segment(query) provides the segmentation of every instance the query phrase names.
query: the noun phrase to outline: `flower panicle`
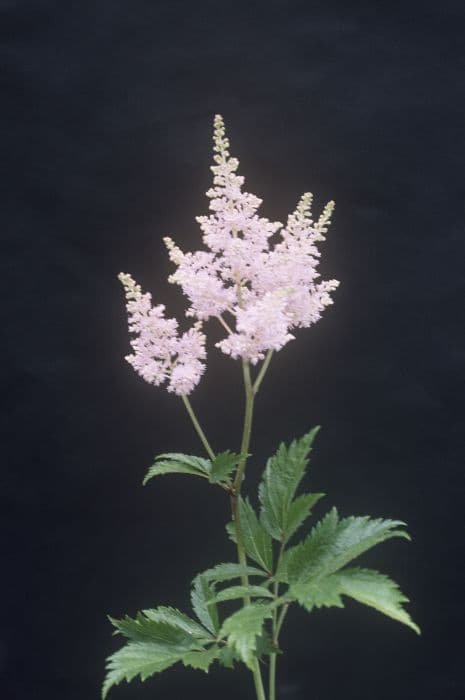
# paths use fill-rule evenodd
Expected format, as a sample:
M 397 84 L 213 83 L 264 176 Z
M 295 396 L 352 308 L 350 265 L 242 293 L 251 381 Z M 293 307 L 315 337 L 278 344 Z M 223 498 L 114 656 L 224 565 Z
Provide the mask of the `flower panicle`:
M 318 263 L 321 256 L 317 244 L 325 239 L 335 206 L 333 201 L 328 202 L 317 220 L 312 215 L 313 194 L 305 191 L 284 226 L 280 221 L 273 222 L 257 214 L 263 200 L 243 190 L 244 178 L 236 173 L 240 162 L 231 155 L 223 117 L 216 113 L 213 126 L 213 185 L 207 192 L 210 214 L 195 217 L 201 229 L 205 249 L 184 253 L 168 235 L 163 239 L 171 261 L 177 267 L 169 277 L 170 282 L 179 285 L 189 302 L 186 315 L 202 323 L 213 317 L 219 319 L 227 336 L 215 344 L 222 352 L 234 358 L 246 359 L 254 364 L 263 359 L 268 351 L 280 349 L 293 339 L 295 329 L 311 326 L 320 319 L 325 308 L 333 303 L 332 294 L 339 285 L 337 280 L 319 280 Z M 131 342 L 134 352 L 128 359 L 146 380 L 156 384 L 168 380 L 168 391 L 191 393 L 205 368 L 205 335 L 197 325 L 179 337 L 176 319 L 165 319 L 163 305 L 152 307 L 150 294 L 142 294 L 141 289 L 129 275 L 122 273 L 118 276 L 125 287 L 131 332 L 139 336 Z
M 121 273 L 117 276 L 124 288 L 127 302 L 128 322 L 129 331 L 136 336 L 129 341 L 134 352 L 124 357 L 145 381 L 158 386 L 168 381 L 168 391 L 181 395 L 189 395 L 198 383 L 205 370 L 205 362 L 206 352 L 205 347 L 206 339 L 199 320 L 189 330 L 180 335 L 178 331 L 178 322 L 174 319 L 165 318 L 165 305 L 152 306 L 151 293 L 143 293 L 140 285 L 136 283 L 130 274 Z

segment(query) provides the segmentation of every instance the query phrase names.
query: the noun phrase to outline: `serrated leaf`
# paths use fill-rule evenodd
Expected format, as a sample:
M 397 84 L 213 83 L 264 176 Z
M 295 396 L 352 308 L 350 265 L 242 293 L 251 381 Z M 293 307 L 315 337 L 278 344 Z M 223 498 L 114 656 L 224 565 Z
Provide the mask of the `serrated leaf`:
M 247 596 L 251 597 L 272 598 L 275 596 L 266 588 L 262 586 L 250 585 L 246 586 L 240 585 L 236 586 L 231 586 L 220 591 L 216 594 L 212 600 L 212 602 L 222 602 L 239 598 L 243 598 Z
M 183 454 L 184 453 L 164 453 L 154 458 L 157 460 L 161 459 L 166 460 L 173 461 L 196 468 L 206 474 L 210 473 L 211 465 L 211 461 L 208 459 L 196 456 Z
M 268 575 L 263 571 L 255 567 L 242 565 L 237 563 L 222 563 L 201 573 L 202 575 L 207 581 L 214 582 L 218 582 L 240 578 L 244 576 L 254 576 L 265 577 Z
M 261 504 L 260 521 L 271 536 L 279 541 L 286 537 L 287 521 L 290 505 L 304 474 L 308 461 L 308 456 L 314 439 L 321 426 L 317 426 L 298 440 L 294 440 L 288 447 L 282 442 L 276 453 L 268 460 L 262 481 L 259 487 L 259 496 Z
M 154 673 L 162 671 L 181 660 L 186 664 L 206 669 L 208 659 L 213 658 L 213 653 L 209 654 L 203 647 L 207 643 L 211 643 L 212 638 L 202 626 L 176 609 L 162 606 L 155 609 L 149 609 L 138 613 L 135 618 L 126 616 L 120 620 L 109 618 L 116 629 L 130 640 L 124 647 L 110 656 L 107 661 L 107 675 L 101 692 L 104 698 L 111 687 L 125 678 L 128 682 L 138 675 L 143 680 Z
M 142 482 L 145 486 L 149 480 L 157 476 L 170 473 L 174 473 L 189 474 L 205 478 L 209 478 L 211 464 L 210 460 L 194 456 L 177 453 L 166 453 L 156 457 L 155 462 L 149 469 Z
M 320 608 L 323 607 L 343 607 L 343 603 L 340 596 L 341 592 L 337 576 L 337 574 L 317 579 L 313 579 L 303 583 L 297 583 L 291 586 L 289 590 L 289 594 L 295 597 L 300 604 L 310 613 L 314 607 Z
M 109 618 L 114 627 L 123 635 L 132 641 L 139 642 L 149 641 L 154 645 L 158 644 L 161 648 L 175 647 L 179 650 L 190 648 L 198 643 L 195 638 L 199 635 L 194 635 L 189 631 L 179 625 L 173 625 L 172 623 L 162 619 L 152 619 L 142 612 L 138 612 L 134 619 L 127 615 L 120 619 Z M 201 633 L 205 634 L 204 629 Z
M 313 507 L 325 494 L 321 493 L 310 494 L 301 494 L 290 504 L 288 512 L 284 534 L 284 542 L 287 543 L 292 536 L 309 516 Z
M 210 602 L 215 594 L 215 590 L 213 585 L 209 581 L 203 574 L 199 574 L 193 581 L 193 587 L 191 593 L 191 600 L 193 608 L 198 618 L 205 628 L 209 630 L 212 634 L 216 635 L 220 628 L 217 608 L 215 603 Z
M 142 680 L 155 673 L 164 670 L 178 661 L 186 652 L 202 648 L 198 635 L 199 629 L 193 636 L 191 624 L 186 630 L 186 623 L 183 615 L 174 609 L 164 608 L 158 610 L 148 611 L 151 617 L 146 614 L 139 612 L 135 618 L 127 616 L 119 620 L 109 618 L 116 629 L 130 640 L 124 647 L 109 657 L 107 661 L 107 668 L 108 672 L 102 691 L 104 698 L 111 686 L 125 679 L 129 681 L 139 674 Z M 176 624 L 171 623 L 176 617 Z M 202 635 L 207 634 L 202 630 Z M 190 621 L 194 627 L 194 621 Z
M 337 575 L 341 593 L 351 597 L 359 602 L 371 607 L 388 616 L 408 626 L 420 635 L 420 629 L 412 620 L 407 612 L 403 608 L 401 604 L 410 601 L 400 590 L 398 584 L 387 576 L 376 571 L 368 569 L 353 568 L 341 571 Z
M 186 652 L 186 649 L 180 650 L 173 646 L 164 647 L 150 642 L 130 642 L 121 649 L 108 657 L 106 665 L 107 673 L 102 689 L 102 698 L 105 699 L 111 687 L 119 683 L 124 679 L 129 682 L 139 675 L 142 681 L 155 673 L 163 671 L 178 662 Z
M 195 638 L 202 639 L 211 639 L 211 636 L 202 626 L 180 611 L 174 608 L 163 606 L 161 606 L 155 609 L 149 609 L 141 611 L 147 618 L 155 622 L 164 622 L 174 627 L 178 627 Z
M 234 669 L 234 662 L 241 661 L 240 657 L 238 656 L 236 652 L 231 646 L 225 645 L 220 648 L 218 660 L 221 665 L 226 668 L 230 669 Z
M 269 574 L 273 568 L 273 559 L 272 542 L 271 537 L 257 517 L 253 508 L 247 499 L 239 498 L 238 505 L 241 531 L 244 547 L 247 555 L 257 563 Z M 227 524 L 227 530 L 232 541 L 236 542 L 236 534 L 234 522 Z
M 240 657 L 250 669 L 252 667 L 254 656 L 257 649 L 257 636 L 261 635 L 263 626 L 265 619 L 272 617 L 273 609 L 270 605 L 258 603 L 253 603 L 242 608 L 238 611 L 234 613 L 224 621 L 220 633 L 222 637 L 226 636 L 229 645 L 233 647 Z
M 282 580 L 282 572 L 286 570 L 288 579 L 291 583 L 312 578 L 320 578 L 328 575 L 340 569 L 352 560 L 375 545 L 393 537 L 403 537 L 409 539 L 408 534 L 397 527 L 406 525 L 402 521 L 394 520 L 372 519 L 368 516 L 362 517 L 350 517 L 340 520 L 336 509 L 332 509 L 314 528 L 304 541 L 290 549 L 285 553 L 283 565 L 280 574 Z
M 220 651 L 218 646 L 215 645 L 210 648 L 199 651 L 191 651 L 184 654 L 181 660 L 185 667 L 190 666 L 190 667 L 208 672 L 209 667 L 213 661 L 217 659 Z
M 342 595 L 348 596 L 410 627 L 419 634 L 420 630 L 403 608 L 402 603 L 408 602 L 408 598 L 401 592 L 397 584 L 387 576 L 371 569 L 349 568 L 319 579 L 313 579 L 305 583 L 296 583 L 290 587 L 289 594 L 295 597 L 300 604 L 310 612 L 315 607 L 343 607 Z
M 210 480 L 213 483 L 228 481 L 231 473 L 236 467 L 241 458 L 241 455 L 229 451 L 225 451 L 216 455 L 215 460 L 211 463 Z

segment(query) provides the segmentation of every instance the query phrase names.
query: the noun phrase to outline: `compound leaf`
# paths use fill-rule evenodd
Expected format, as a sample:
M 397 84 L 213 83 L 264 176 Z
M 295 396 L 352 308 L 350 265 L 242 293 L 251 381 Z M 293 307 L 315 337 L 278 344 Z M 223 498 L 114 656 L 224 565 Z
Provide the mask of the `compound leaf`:
M 257 517 L 253 508 L 248 500 L 239 496 L 238 507 L 241 531 L 245 550 L 248 556 L 258 564 L 268 573 L 272 572 L 273 562 L 272 540 L 270 535 Z M 236 534 L 234 522 L 230 522 L 227 526 L 228 533 L 232 540 L 236 542 Z
M 295 597 L 300 604 L 310 612 L 315 607 L 343 607 L 342 595 L 348 596 L 408 626 L 419 634 L 420 630 L 401 605 L 409 600 L 400 590 L 397 584 L 387 576 L 371 569 L 349 568 L 324 577 L 294 584 L 289 588 L 289 594 Z
M 149 480 L 157 476 L 170 473 L 176 473 L 189 474 L 209 479 L 211 464 L 210 460 L 194 456 L 177 453 L 166 453 L 156 457 L 154 463 L 149 469 L 143 480 L 143 485 L 146 485 Z
M 265 528 L 272 537 L 281 542 L 286 536 L 287 524 L 289 509 L 297 489 L 303 477 L 308 461 L 308 456 L 314 439 L 321 426 L 316 426 L 310 432 L 299 439 L 292 442 L 288 447 L 282 442 L 276 453 L 268 460 L 259 490 L 261 509 L 260 518 Z
M 273 609 L 270 605 L 258 603 L 253 603 L 243 607 L 225 620 L 220 631 L 220 636 L 226 636 L 228 644 L 233 648 L 250 669 L 252 667 L 253 661 L 257 647 L 257 637 L 261 635 L 265 619 L 270 618 L 273 613 Z
M 314 607 L 318 608 L 325 607 L 343 607 L 343 603 L 340 596 L 341 592 L 337 575 L 332 575 L 319 579 L 313 579 L 309 581 L 292 585 L 289 590 L 289 594 L 295 597 L 299 603 L 310 613 Z
M 198 618 L 205 628 L 209 630 L 215 637 L 220 627 L 216 604 L 211 601 L 215 594 L 214 586 L 203 574 L 199 574 L 193 581 L 193 587 L 191 593 L 191 598 L 192 606 Z
M 352 560 L 375 545 L 393 537 L 402 537 L 410 539 L 406 531 L 398 528 L 406 525 L 402 521 L 394 520 L 372 519 L 368 516 L 362 517 L 350 517 L 340 520 L 336 509 L 332 509 L 313 529 L 309 535 L 299 544 L 291 548 L 285 553 L 282 571 L 287 571 L 288 580 L 292 583 L 303 580 L 323 577 L 340 569 Z
M 211 648 L 198 651 L 196 650 L 185 653 L 181 660 L 185 667 L 190 666 L 190 667 L 208 672 L 211 663 L 218 658 L 220 651 L 219 647 L 214 644 Z
M 165 647 L 159 644 L 148 642 L 130 642 L 117 652 L 108 657 L 106 665 L 107 673 L 102 690 L 102 698 L 105 699 L 111 687 L 119 683 L 124 679 L 129 682 L 139 675 L 142 681 L 155 673 L 165 670 L 181 659 L 186 650 L 179 650 L 169 645 Z
M 178 611 L 171 608 L 161 608 L 138 613 L 135 618 L 127 616 L 119 620 L 109 618 L 118 632 L 130 640 L 124 647 L 108 657 L 106 666 L 107 672 L 101 694 L 105 698 L 110 688 L 125 678 L 128 682 L 138 675 L 142 680 L 171 666 L 178 661 L 188 652 L 202 650 L 201 634 L 205 643 L 207 633 L 201 627 Z
M 284 533 L 284 542 L 286 543 L 309 516 L 313 507 L 325 494 L 321 493 L 309 493 L 300 495 L 291 503 L 287 514 L 286 525 Z
M 241 455 L 229 451 L 225 451 L 216 455 L 215 460 L 211 463 L 210 480 L 212 483 L 223 482 L 227 482 L 232 471 L 235 469 L 241 458 Z
M 341 593 L 351 597 L 359 602 L 371 607 L 388 616 L 408 626 L 420 635 L 420 629 L 412 620 L 407 612 L 403 608 L 401 604 L 410 601 L 400 590 L 398 584 L 387 576 L 376 571 L 368 569 L 353 568 L 343 570 L 337 574 Z
M 268 589 L 262 586 L 248 585 L 249 586 L 238 585 L 236 586 L 231 586 L 220 591 L 215 595 L 211 602 L 216 602 L 216 603 L 239 598 L 250 597 L 273 598 L 273 593 Z
M 214 567 L 204 571 L 202 575 L 207 581 L 214 582 L 218 582 L 240 578 L 244 576 L 254 576 L 265 577 L 268 575 L 263 571 L 255 567 L 231 562 L 233 563 L 223 563 L 219 564 Z
M 170 648 L 175 647 L 179 650 L 189 648 L 195 643 L 195 641 L 200 635 L 205 636 L 206 632 L 199 626 L 195 635 L 184 627 L 163 619 L 163 615 L 157 619 L 156 610 L 151 611 L 138 612 L 134 619 L 127 615 L 120 619 L 114 619 L 110 617 L 110 621 L 117 631 L 130 640 L 136 642 L 140 642 L 149 641 L 153 644 L 159 644 L 164 648 L 168 645 Z
M 164 622 L 174 627 L 178 627 L 195 638 L 204 639 L 211 639 L 211 636 L 202 626 L 180 611 L 171 607 L 161 606 L 155 609 L 148 609 L 141 612 L 150 620 L 157 622 Z
M 221 665 L 226 668 L 231 669 L 235 668 L 233 663 L 241 660 L 233 648 L 227 645 L 223 645 L 220 649 L 218 660 Z

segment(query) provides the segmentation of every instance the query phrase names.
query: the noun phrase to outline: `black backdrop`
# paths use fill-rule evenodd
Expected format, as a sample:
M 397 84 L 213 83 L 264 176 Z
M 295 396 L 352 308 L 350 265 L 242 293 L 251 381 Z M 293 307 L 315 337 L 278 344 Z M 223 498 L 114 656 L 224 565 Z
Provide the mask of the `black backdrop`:
M 322 275 L 342 280 L 333 306 L 315 327 L 303 332 L 276 357 L 259 400 L 248 488 L 256 485 L 259 466 L 277 444 L 321 423 L 309 485 L 328 494 L 317 510 L 319 516 L 334 503 L 342 512 L 406 519 L 414 542 L 393 541 L 364 559 L 392 575 L 412 599 L 410 610 L 424 631 L 421 637 L 361 606 L 291 616 L 283 641 L 288 653 L 280 662 L 279 699 L 464 698 L 463 663 L 463 291 L 463 44 L 465 11 L 461 2 L 208 2 L 3 0 L 0 23 L 5 66 L 2 114 L 6 192 L 2 232 L 4 437 L 2 441 L 2 618 L 0 634 L 0 668 L 4 700 L 91 700 L 98 697 L 105 656 L 118 647 L 105 617 L 165 603 L 188 608 L 188 582 L 198 571 L 234 554 L 223 533 L 228 504 L 215 491 L 185 477 L 165 477 L 143 489 L 140 482 L 155 453 L 168 450 L 201 452 L 180 400 L 144 383 L 122 359 L 129 346 L 122 293 L 116 273 L 129 270 L 172 314 L 182 315 L 184 300 L 165 280 L 171 268 L 160 238 L 169 233 L 187 250 L 199 246 L 199 231 L 193 216 L 207 212 L 212 116 L 222 112 L 248 189 L 264 198 L 263 215 L 282 221 L 303 191 L 314 190 L 318 207 L 333 197 L 338 205 L 322 259 Z M 241 406 L 238 365 L 210 349 L 208 372 L 192 398 L 216 448 L 237 448 Z M 215 669 L 209 675 L 181 669 L 167 672 L 145 684 L 122 685 L 112 691 L 113 698 L 253 698 L 249 674 Z

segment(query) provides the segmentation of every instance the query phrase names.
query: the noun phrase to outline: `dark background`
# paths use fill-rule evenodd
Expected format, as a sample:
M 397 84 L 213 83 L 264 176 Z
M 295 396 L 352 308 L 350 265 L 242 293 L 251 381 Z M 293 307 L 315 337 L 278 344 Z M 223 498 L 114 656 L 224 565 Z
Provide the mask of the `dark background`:
M 319 517 L 334 503 L 343 514 L 369 514 L 407 520 L 414 542 L 393 541 L 367 555 L 363 561 L 392 575 L 411 598 L 410 612 L 423 629 L 422 637 L 362 606 L 292 615 L 282 641 L 288 652 L 279 664 L 279 698 L 291 700 L 465 698 L 463 662 L 463 500 L 464 237 L 463 220 L 464 7 L 462 2 L 200 2 L 3 0 L 0 20 L 4 63 L 2 125 L 5 200 L 2 253 L 2 294 L 4 434 L 2 441 L 2 597 L 0 643 L 1 697 L 7 700 L 92 700 L 99 697 L 105 657 L 119 646 L 105 617 L 165 603 L 188 609 L 189 581 L 201 570 L 235 555 L 224 534 L 228 503 L 219 491 L 187 477 L 165 477 L 142 489 L 141 480 L 155 453 L 171 450 L 202 453 L 179 399 L 144 383 L 124 361 L 128 340 L 122 291 L 115 277 L 120 270 L 131 272 L 172 315 L 182 316 L 185 301 L 165 280 L 171 269 L 160 238 L 170 233 L 184 249 L 196 249 L 201 239 L 193 216 L 207 212 L 213 114 L 223 113 L 247 188 L 264 199 L 262 215 L 283 221 L 303 191 L 315 191 L 317 211 L 331 197 L 338 202 L 334 222 L 323 249 L 322 277 L 342 280 L 334 304 L 317 325 L 303 332 L 275 358 L 259 399 L 248 488 L 255 487 L 262 462 L 278 445 L 321 423 L 308 485 L 329 495 L 317 507 Z M 242 406 L 239 366 L 211 347 L 208 371 L 192 399 L 213 444 L 217 449 L 237 448 Z M 216 668 L 209 674 L 181 669 L 112 690 L 113 698 L 253 698 L 250 676 Z

